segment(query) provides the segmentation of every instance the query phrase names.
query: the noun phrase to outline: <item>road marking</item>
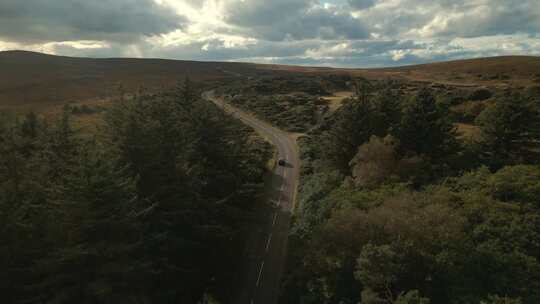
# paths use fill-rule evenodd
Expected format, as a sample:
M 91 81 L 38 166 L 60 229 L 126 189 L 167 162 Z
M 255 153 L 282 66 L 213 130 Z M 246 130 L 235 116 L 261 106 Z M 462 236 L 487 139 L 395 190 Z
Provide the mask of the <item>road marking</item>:
M 260 267 L 260 268 L 257 281 L 256 284 L 256 286 L 259 286 L 259 284 L 261 277 L 264 265 L 264 261 L 263 261 Z
M 266 246 L 265 251 L 268 252 L 269 246 L 272 238 L 272 234 L 271 232 L 268 238 Z
M 286 178 L 287 174 L 287 172 L 285 169 L 283 172 L 283 178 Z
M 274 215 L 273 220 L 272 227 L 275 225 L 277 217 L 277 212 L 275 212 Z

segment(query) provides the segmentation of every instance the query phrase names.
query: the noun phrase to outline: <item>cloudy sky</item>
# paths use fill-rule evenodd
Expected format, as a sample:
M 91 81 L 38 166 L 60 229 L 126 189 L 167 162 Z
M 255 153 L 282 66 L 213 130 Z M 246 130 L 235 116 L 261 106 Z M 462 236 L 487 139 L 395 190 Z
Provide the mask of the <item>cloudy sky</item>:
M 95 0 L 0 0 L 0 50 L 23 49 L 68 56 L 169 58 L 174 59 L 253 62 L 348 67 L 372 67 L 401 65 L 455 59 L 503 55 L 540 55 L 540 0 Z

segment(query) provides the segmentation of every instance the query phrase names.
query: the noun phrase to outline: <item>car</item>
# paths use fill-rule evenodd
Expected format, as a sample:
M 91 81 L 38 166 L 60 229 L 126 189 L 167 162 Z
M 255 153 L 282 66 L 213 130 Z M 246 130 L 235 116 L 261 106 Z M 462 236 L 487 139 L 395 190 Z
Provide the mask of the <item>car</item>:
M 285 166 L 286 165 L 286 161 L 283 159 L 279 159 L 278 161 L 278 165 L 281 166 Z

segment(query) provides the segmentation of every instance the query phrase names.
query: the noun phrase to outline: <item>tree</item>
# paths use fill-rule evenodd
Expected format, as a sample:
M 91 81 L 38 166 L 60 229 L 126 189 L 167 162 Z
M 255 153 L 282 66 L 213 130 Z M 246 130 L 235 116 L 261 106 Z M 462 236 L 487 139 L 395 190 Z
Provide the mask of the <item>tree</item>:
M 516 166 L 507 166 L 498 171 L 489 178 L 487 183 L 491 194 L 494 198 L 507 202 L 514 201 L 526 204 L 531 204 L 540 209 L 540 166 L 524 165 L 518 165 Z
M 334 122 L 328 131 L 323 133 L 322 150 L 323 158 L 328 161 L 331 166 L 339 170 L 343 173 L 350 173 L 349 163 L 356 153 L 359 146 L 368 140 L 373 133 L 371 127 L 373 111 L 369 102 L 362 100 L 356 100 L 352 99 L 344 104 L 336 115 Z
M 437 104 L 435 98 L 429 90 L 423 89 L 414 97 L 409 99 L 404 106 L 400 125 L 396 132 L 396 138 L 399 140 L 401 153 L 405 154 L 412 153 L 420 155 L 426 155 L 436 161 L 444 161 L 447 156 L 455 152 L 458 146 L 456 139 L 456 128 L 449 119 L 448 110 L 446 107 Z
M 485 109 L 479 116 L 476 121 L 481 130 L 481 143 L 483 147 L 485 156 L 494 168 L 499 168 L 505 164 L 513 164 L 521 162 L 527 162 L 531 155 L 531 148 L 539 142 L 540 138 L 540 109 L 534 104 L 533 100 L 525 98 L 519 95 L 508 95 Z
M 401 118 L 401 105 L 403 101 L 402 96 L 395 92 L 392 82 L 384 84 L 379 93 L 372 99 L 373 109 L 373 128 L 374 134 L 380 137 L 384 137 L 388 134 L 392 134 L 399 126 Z
M 430 300 L 427 298 L 421 296 L 420 293 L 416 290 L 412 290 L 414 291 L 408 291 L 410 292 L 400 294 L 396 300 L 393 304 L 429 304 Z
M 377 186 L 391 178 L 396 173 L 398 162 L 395 153 L 396 144 L 394 140 L 390 135 L 382 139 L 373 135 L 368 142 L 359 147 L 358 152 L 351 162 L 352 170 L 352 175 L 356 184 L 366 186 Z
M 70 110 L 67 106 L 60 117 L 50 118 L 51 126 L 31 114 L 22 119 L 0 115 L 0 266 L 0 295 L 6 303 L 117 303 L 122 302 L 145 303 L 196 303 L 205 294 L 212 295 L 221 302 L 229 302 L 235 291 L 245 237 L 244 232 L 266 163 L 271 154 L 269 147 L 259 145 L 257 151 L 248 140 L 251 131 L 223 113 L 211 103 L 199 99 L 197 92 L 189 92 L 190 100 L 176 92 L 148 95 L 142 94 L 115 104 L 107 113 L 106 122 L 108 127 L 94 137 L 82 136 L 70 123 Z
M 514 298 L 495 296 L 489 296 L 487 300 L 481 302 L 480 304 L 522 304 L 523 302 L 518 298 Z
M 205 291 L 223 297 L 231 290 L 242 252 L 243 240 L 240 232 L 246 222 L 249 206 L 253 204 L 252 187 L 248 183 L 260 182 L 261 175 L 254 181 L 252 165 L 262 165 L 253 160 L 247 145 L 248 133 L 238 132 L 238 122 L 227 116 L 211 103 L 203 100 L 192 89 L 190 84 L 185 84 L 181 89 L 160 94 L 144 95 L 115 105 L 108 114 L 106 121 L 108 125 L 110 146 L 118 152 L 120 164 L 124 165 L 132 176 L 137 176 L 136 194 L 144 201 L 150 202 L 150 206 L 144 216 L 141 264 L 139 271 L 147 284 L 145 292 L 158 302 L 183 302 L 190 303 L 198 300 Z
M 38 117 L 35 112 L 31 111 L 25 115 L 25 118 L 21 126 L 21 132 L 23 137 L 34 139 L 37 137 L 38 133 Z
M 355 274 L 356 279 L 360 281 L 364 287 L 374 291 L 379 294 L 381 298 L 385 299 L 385 303 L 393 303 L 395 296 L 395 284 L 399 278 L 400 273 L 404 270 L 402 263 L 403 256 L 400 252 L 396 252 L 390 245 L 385 245 L 377 246 L 370 243 L 363 247 L 357 262 L 357 270 Z

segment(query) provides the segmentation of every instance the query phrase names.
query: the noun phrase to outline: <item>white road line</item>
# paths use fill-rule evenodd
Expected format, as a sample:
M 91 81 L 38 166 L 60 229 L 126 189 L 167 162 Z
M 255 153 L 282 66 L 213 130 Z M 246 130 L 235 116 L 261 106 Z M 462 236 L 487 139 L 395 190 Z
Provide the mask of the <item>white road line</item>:
M 263 261 L 260 267 L 260 268 L 257 281 L 256 284 L 256 286 L 259 286 L 259 284 L 261 277 L 264 265 L 264 261 Z
M 287 172 L 285 169 L 283 172 L 283 178 L 286 178 L 287 174 Z
M 267 253 L 268 251 L 272 237 L 272 233 L 271 232 L 268 238 L 265 250 Z
M 278 215 L 276 211 L 274 214 L 272 226 L 272 228 L 275 224 L 277 219 L 277 215 Z

